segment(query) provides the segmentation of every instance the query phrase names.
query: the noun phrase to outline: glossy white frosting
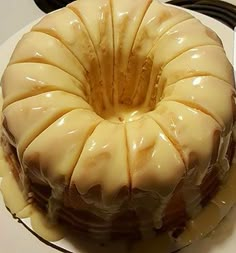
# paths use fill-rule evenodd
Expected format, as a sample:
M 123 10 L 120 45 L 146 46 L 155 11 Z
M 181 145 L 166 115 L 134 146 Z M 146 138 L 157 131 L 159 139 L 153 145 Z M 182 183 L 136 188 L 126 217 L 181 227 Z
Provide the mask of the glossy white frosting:
M 25 35 L 17 45 L 2 79 L 4 101 L 3 112 L 4 132 L 10 143 L 16 147 L 19 160 L 26 176 L 38 178 L 39 182 L 50 186 L 52 190 L 52 197 L 63 204 L 63 193 L 66 188 L 70 190 L 74 187 L 85 203 L 92 205 L 108 214 L 117 213 L 123 208 L 138 207 L 144 198 L 149 194 L 155 227 L 160 227 L 163 213 L 174 191 L 186 178 L 188 173 L 195 170 L 196 176 L 191 183 L 198 186 L 215 163 L 222 165 L 219 170 L 223 170 L 227 163 L 226 155 L 233 126 L 235 110 L 235 94 L 232 67 L 227 58 L 217 35 L 186 12 L 163 4 L 156 0 L 117 0 L 81 0 L 72 3 L 67 7 L 46 16 Z M 188 203 L 189 196 L 184 200 Z

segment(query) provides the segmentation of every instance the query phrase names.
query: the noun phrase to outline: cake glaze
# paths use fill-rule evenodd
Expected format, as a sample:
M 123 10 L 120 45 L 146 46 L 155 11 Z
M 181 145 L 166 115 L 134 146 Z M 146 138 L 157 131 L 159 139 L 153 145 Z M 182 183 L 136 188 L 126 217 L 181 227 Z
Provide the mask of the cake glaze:
M 3 108 L 3 140 L 6 144 L 6 154 L 16 148 L 20 180 L 25 192 L 32 192 L 36 201 L 45 208 L 45 203 L 50 217 L 59 217 L 76 225 L 77 229 L 97 237 L 130 234 L 140 232 L 145 234 L 157 230 L 174 230 L 184 225 L 185 220 L 197 214 L 192 210 L 201 208 L 203 204 L 215 192 L 228 171 L 231 163 L 230 151 L 234 145 L 231 137 L 234 122 L 235 94 L 232 68 L 226 57 L 220 41 L 216 34 L 186 12 L 162 4 L 157 1 L 111 1 L 105 0 L 89 1 L 81 0 L 45 17 L 18 43 L 2 79 L 4 103 Z M 193 195 L 188 197 L 189 187 Z

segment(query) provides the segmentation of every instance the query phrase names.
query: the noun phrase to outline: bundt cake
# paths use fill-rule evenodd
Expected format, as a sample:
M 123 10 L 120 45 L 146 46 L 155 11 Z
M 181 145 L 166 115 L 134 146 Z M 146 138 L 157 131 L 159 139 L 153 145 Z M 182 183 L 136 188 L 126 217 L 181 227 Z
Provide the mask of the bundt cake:
M 164 231 L 174 232 L 183 230 L 187 220 L 196 216 L 218 190 L 230 170 L 235 145 L 232 134 L 235 117 L 235 93 L 232 67 L 225 54 L 221 41 L 215 33 L 190 14 L 180 9 L 163 4 L 156 0 L 78 0 L 59 10 L 47 15 L 19 40 L 1 80 L 4 101 L 2 112 L 2 143 L 6 157 L 11 157 L 13 171 L 26 197 L 34 201 L 51 219 L 63 221 L 82 233 L 94 238 L 139 238 L 143 236 Z

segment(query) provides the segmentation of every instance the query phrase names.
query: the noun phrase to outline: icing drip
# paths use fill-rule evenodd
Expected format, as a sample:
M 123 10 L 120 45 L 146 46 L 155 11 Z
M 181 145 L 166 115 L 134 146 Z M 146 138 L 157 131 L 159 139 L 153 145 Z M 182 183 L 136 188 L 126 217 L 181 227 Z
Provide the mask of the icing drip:
M 153 239 L 142 241 L 135 243 L 131 252 L 137 253 L 148 247 L 150 252 L 155 252 L 154 250 L 162 248 L 169 252 L 168 250 L 184 247 L 192 242 L 202 238 L 211 232 L 229 211 L 236 201 L 236 186 L 234 182 L 236 181 L 236 167 L 235 160 L 224 183 L 220 188 L 219 191 L 206 207 L 203 208 L 203 209 L 197 217 L 187 222 L 186 229 L 178 236 L 176 240 L 166 233 L 159 235 Z M 65 236 L 65 232 L 60 225 L 50 222 L 47 217 L 41 210 L 35 208 L 33 204 L 26 201 L 13 175 L 10 171 L 10 169 L 6 162 L 4 162 L 4 157 L 0 156 L 0 163 L 6 165 L 1 168 L 1 175 L 3 178 L 1 184 L 1 190 L 6 206 L 10 209 L 12 213 L 15 213 L 16 217 L 24 219 L 28 217 L 31 219 L 31 225 L 33 230 L 43 238 L 49 241 L 57 241 Z M 0 148 L 0 154 L 2 154 L 2 150 Z
M 16 179 L 10 169 L 10 167 L 3 155 L 2 147 L 0 147 L 0 176 L 2 177 L 1 182 L 0 188 L 2 193 L 5 204 L 9 209 L 11 213 L 15 215 L 15 217 L 23 219 L 30 218 L 31 225 L 33 230 L 43 238 L 49 241 L 57 241 L 64 237 L 64 233 L 62 227 L 57 224 L 53 223 L 42 211 L 35 207 L 33 203 L 31 198 L 26 198 L 21 189 Z

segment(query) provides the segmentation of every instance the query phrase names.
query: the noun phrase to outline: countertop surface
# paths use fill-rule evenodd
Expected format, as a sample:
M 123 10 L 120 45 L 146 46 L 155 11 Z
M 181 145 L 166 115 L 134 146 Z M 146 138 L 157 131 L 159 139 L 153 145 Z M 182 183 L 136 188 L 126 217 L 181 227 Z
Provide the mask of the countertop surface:
M 33 0 L 0 0 L 0 45 L 11 36 L 14 34 L 29 23 L 36 19 L 40 17 L 44 14 L 36 5 Z

